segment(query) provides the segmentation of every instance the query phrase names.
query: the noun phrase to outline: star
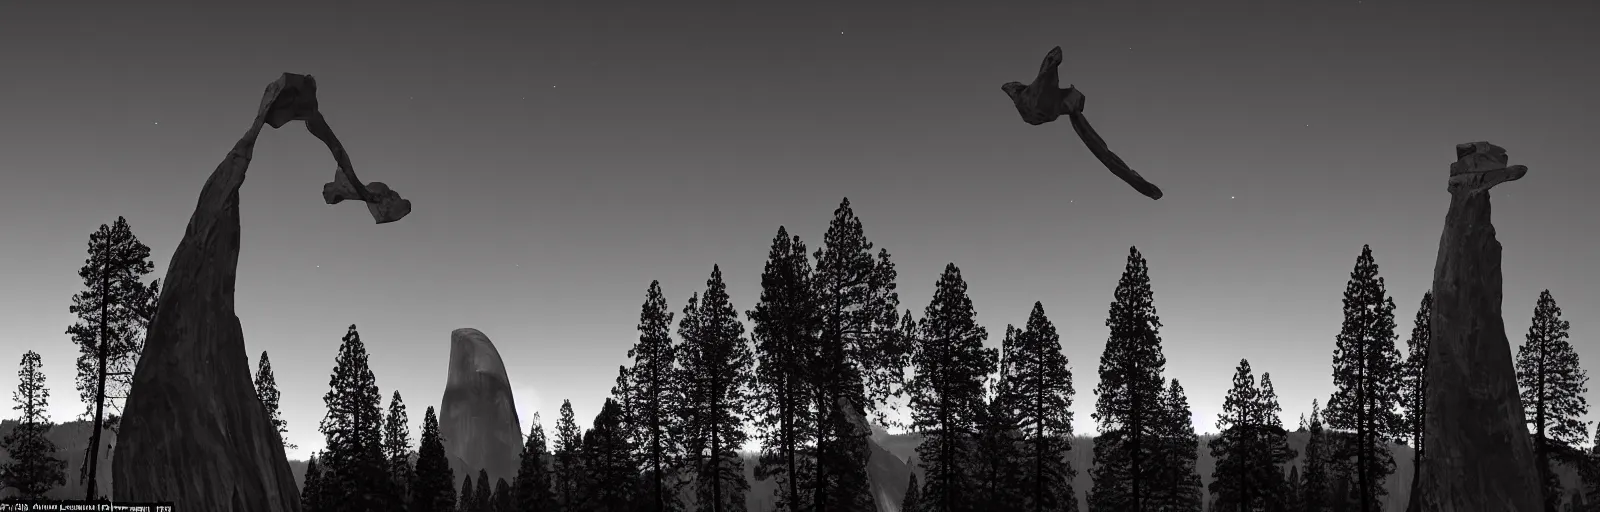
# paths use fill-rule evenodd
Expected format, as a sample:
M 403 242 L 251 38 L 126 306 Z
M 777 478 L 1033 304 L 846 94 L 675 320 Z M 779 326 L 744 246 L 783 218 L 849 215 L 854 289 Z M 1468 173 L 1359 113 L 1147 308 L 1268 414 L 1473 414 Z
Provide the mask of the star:
M 152 124 L 156 125 L 159 125 L 159 122 L 155 122 Z
M 1230 199 L 1236 199 L 1236 196 L 1230 196 Z

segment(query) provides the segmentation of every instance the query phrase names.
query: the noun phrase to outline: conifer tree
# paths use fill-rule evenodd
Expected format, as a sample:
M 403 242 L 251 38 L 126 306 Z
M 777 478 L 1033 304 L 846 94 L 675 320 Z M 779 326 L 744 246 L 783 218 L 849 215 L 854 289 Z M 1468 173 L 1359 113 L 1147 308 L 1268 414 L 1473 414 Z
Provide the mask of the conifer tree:
M 1157 456 L 1153 459 L 1155 472 L 1148 498 L 1152 509 L 1168 512 L 1201 512 L 1204 505 L 1205 492 L 1196 469 L 1198 454 L 1198 437 L 1193 428 L 1192 411 L 1180 382 L 1174 378 L 1159 398 L 1162 406 L 1159 410 L 1155 435 Z
M 84 415 L 93 423 L 80 474 L 80 481 L 87 481 L 87 500 L 97 499 L 99 487 L 97 482 L 99 453 L 102 448 L 102 431 L 107 428 L 118 431 L 121 407 L 131 385 L 133 371 L 142 351 L 145 332 L 156 311 L 160 279 L 144 284 L 142 277 L 154 270 L 154 264 L 148 261 L 150 251 L 132 232 L 127 220 L 120 216 L 112 226 L 102 225 L 88 238 L 88 257 L 78 273 L 86 289 L 72 296 L 69 311 L 79 319 L 65 331 L 79 348 L 76 385 L 80 398 L 88 407 Z
M 10 460 L 0 465 L 0 490 L 15 489 L 18 497 L 26 499 L 42 499 L 47 491 L 65 483 L 65 461 L 55 457 L 56 445 L 45 436 L 52 426 L 47 414 L 49 391 L 45 385 L 46 375 L 41 371 L 42 361 L 39 353 L 29 350 L 22 357 L 18 374 L 20 383 L 12 395 L 16 405 L 12 408 L 20 412 L 18 425 L 0 441 L 0 449 L 9 454 Z
M 440 437 L 438 421 L 433 407 L 429 406 L 425 411 L 424 422 L 421 434 L 415 472 L 417 477 L 411 491 L 412 512 L 450 512 L 456 508 L 456 499 L 453 470 L 449 465 Z
M 1023 468 L 1019 446 L 1021 440 L 1016 418 L 1016 408 L 1009 388 L 1011 379 L 1006 358 L 1002 355 L 1000 375 L 995 378 L 987 400 L 975 417 L 975 441 L 972 454 L 971 486 L 975 492 L 970 496 L 972 506 L 989 507 L 996 510 L 1023 510 L 1023 489 L 1017 477 Z M 1001 352 L 1007 354 L 1014 352 L 1015 328 L 1008 325 L 1008 335 Z
M 1308 512 L 1328 512 L 1332 507 L 1332 493 L 1330 467 L 1331 457 L 1328 434 L 1321 420 L 1321 410 L 1318 402 L 1314 400 L 1309 419 L 1302 417 L 1301 427 L 1308 432 L 1308 440 L 1305 452 L 1303 480 L 1301 484 L 1303 511 Z
M 322 482 L 322 501 L 329 512 L 351 512 L 380 509 L 391 509 L 388 465 L 383 453 L 382 437 L 384 416 L 381 411 L 381 397 L 368 364 L 368 355 L 355 325 L 351 325 L 342 339 L 334 369 L 330 378 L 330 389 L 323 398 L 328 411 L 318 427 L 327 439 L 322 461 L 325 477 Z
M 1022 469 L 1017 476 L 1023 489 L 1024 510 L 1031 512 L 1078 512 L 1078 502 L 1072 484 L 1077 474 L 1069 459 L 1073 429 L 1071 409 L 1075 392 L 1069 362 L 1062 350 L 1059 335 L 1044 311 L 1042 303 L 1035 302 L 1024 329 L 1016 333 L 1016 350 L 1008 358 L 1012 373 L 1011 388 L 1017 408 L 1017 426 L 1022 436 L 1021 451 Z
M 633 399 L 635 428 L 640 459 L 645 467 L 646 490 L 651 512 L 665 512 L 681 510 L 681 504 L 678 495 L 666 480 L 668 474 L 675 474 L 681 451 L 676 441 L 678 418 L 675 413 L 681 396 L 677 387 L 676 371 L 677 351 L 670 334 L 673 317 L 658 281 L 652 281 L 647 291 L 647 297 L 642 307 L 638 326 L 639 338 L 627 355 L 634 360 L 626 387 Z
M 869 487 L 866 469 L 869 461 L 858 448 L 871 433 L 859 431 L 841 407 L 841 399 L 880 422 L 886 420 L 877 405 L 898 394 L 906 363 L 907 348 L 900 337 L 892 335 L 900 325 L 895 281 L 897 273 L 887 251 L 880 249 L 874 258 L 873 245 L 866 239 L 862 225 L 846 197 L 836 209 L 821 246 L 815 253 L 814 292 L 819 314 L 817 345 L 806 352 L 814 355 L 809 373 L 812 379 L 816 458 L 812 507 L 817 512 L 871 508 L 875 500 Z
M 1255 510 L 1262 502 L 1263 484 L 1259 479 L 1261 472 L 1257 470 L 1254 455 L 1262 449 L 1258 438 L 1260 426 L 1253 423 L 1258 392 L 1248 359 L 1241 359 L 1233 379 L 1233 384 L 1225 398 L 1222 414 L 1217 418 L 1218 437 L 1209 442 L 1209 449 L 1216 462 L 1209 490 L 1216 498 L 1218 510 L 1240 511 Z
M 815 392 L 808 377 L 808 350 L 816 346 L 820 327 L 820 318 L 813 286 L 813 273 L 806 245 L 798 236 L 792 236 L 781 226 L 773 241 L 761 279 L 761 299 L 746 315 L 753 323 L 751 335 L 759 365 L 755 370 L 753 405 L 762 449 L 755 471 L 758 479 L 777 478 L 776 505 L 782 511 L 804 510 L 810 501 L 801 489 L 812 484 L 807 477 L 807 454 L 805 447 L 815 439 L 814 419 L 809 413 Z
M 257 397 L 266 410 L 268 419 L 280 435 L 287 432 L 286 421 L 281 418 L 279 407 L 280 394 L 276 386 L 275 379 L 267 352 L 263 351 L 258 364 L 258 369 L 255 376 L 254 385 Z M 290 443 L 284 437 L 283 446 L 288 449 L 294 449 L 298 447 Z
M 1284 501 L 1280 510 L 1286 512 L 1305 512 L 1304 494 L 1302 488 L 1302 484 L 1303 480 L 1298 466 L 1291 465 L 1284 491 Z
M 393 391 L 384 427 L 383 449 L 387 472 L 390 478 L 396 503 L 403 508 L 409 507 L 410 488 L 415 480 L 415 472 L 410 460 L 411 450 L 409 432 L 409 422 L 404 403 L 399 391 Z
M 1402 365 L 1399 383 L 1401 387 L 1400 401 L 1403 412 L 1402 421 L 1404 439 L 1413 449 L 1413 496 L 1417 493 L 1417 485 L 1420 481 L 1420 470 L 1425 452 L 1424 448 L 1427 386 L 1426 377 L 1428 346 L 1431 339 L 1431 313 L 1433 297 L 1431 290 L 1424 294 L 1414 320 L 1414 327 L 1407 341 L 1407 355 Z
M 511 487 L 504 478 L 497 480 L 493 494 L 492 501 L 493 503 L 492 512 L 516 512 L 515 507 L 514 495 Z
M 915 372 L 907 386 L 913 427 L 925 440 L 916 448 L 927 478 L 922 490 L 922 510 L 929 512 L 953 512 L 971 510 L 977 498 L 967 487 L 972 481 L 971 466 L 976 461 L 969 444 L 985 411 L 984 379 L 997 369 L 998 354 L 982 345 L 988 336 L 987 330 L 976 322 L 976 313 L 959 269 L 952 262 L 945 267 L 921 321 L 912 363 Z
M 920 491 L 918 481 L 915 472 L 911 472 L 906 490 L 899 508 L 899 512 L 920 512 Z
M 475 503 L 474 487 L 472 485 L 470 470 L 464 478 L 457 503 L 459 512 L 477 512 L 477 507 Z
M 486 470 L 480 469 L 478 477 L 475 481 L 475 489 L 473 493 L 472 504 L 475 512 L 491 512 L 492 506 L 492 488 Z
M 622 407 L 615 399 L 607 398 L 591 429 L 585 433 L 582 453 L 585 478 L 589 492 L 584 494 L 588 509 L 607 511 L 611 510 L 626 511 L 628 505 L 635 502 L 637 498 L 639 467 L 634 450 L 626 435 L 622 421 Z
M 320 483 L 322 479 L 322 471 L 315 454 L 309 457 L 300 490 L 302 512 L 323 512 L 324 508 L 320 499 Z
M 1336 389 L 1323 413 L 1330 428 L 1351 434 L 1344 441 L 1337 443 L 1336 460 L 1354 462 L 1353 467 L 1340 463 L 1352 473 L 1353 490 L 1361 512 L 1377 512 L 1381 506 L 1380 499 L 1388 493 L 1382 481 L 1394 471 L 1395 464 L 1387 443 L 1401 435 L 1401 420 L 1395 411 L 1400 399 L 1399 374 L 1400 359 L 1395 344 L 1394 302 L 1387 295 L 1370 247 L 1364 245 L 1344 293 L 1344 318 L 1333 355 L 1333 378 Z
M 1161 426 L 1170 414 L 1167 407 L 1163 373 L 1166 362 L 1161 350 L 1160 321 L 1155 311 L 1146 261 L 1136 248 L 1131 248 L 1127 263 L 1116 290 L 1106 323 L 1110 333 L 1100 361 L 1096 408 L 1092 416 L 1098 424 L 1100 435 L 1094 439 L 1094 469 L 1090 471 L 1094 484 L 1088 501 L 1093 512 L 1153 512 L 1152 487 L 1158 484 L 1161 449 Z
M 1287 431 L 1283 426 L 1281 416 L 1282 409 L 1272 381 L 1270 372 L 1264 372 L 1260 381 L 1255 411 L 1258 415 L 1253 422 L 1259 429 L 1259 444 L 1261 448 L 1257 453 L 1256 466 L 1258 471 L 1262 472 L 1260 479 L 1264 492 L 1264 506 L 1268 511 L 1281 510 L 1290 499 L 1282 466 L 1290 464 L 1298 453 L 1288 445 Z
M 554 455 L 553 474 L 555 492 L 561 510 L 577 510 L 582 502 L 580 493 L 583 489 L 582 449 L 582 437 L 571 407 L 570 400 L 563 400 L 557 424 Z
M 684 431 L 685 463 L 695 475 L 698 511 L 723 512 L 743 509 L 749 486 L 743 475 L 743 462 L 737 451 L 748 438 L 743 426 L 751 404 L 751 387 L 754 358 L 736 310 L 731 303 L 719 267 L 714 266 L 704 293 L 691 298 L 683 313 L 679 328 L 681 356 L 680 388 L 683 393 L 682 423 Z
M 1561 498 L 1560 482 L 1552 467 L 1555 462 L 1578 461 L 1576 457 L 1567 456 L 1578 452 L 1577 445 L 1587 442 L 1588 426 L 1582 419 L 1588 412 L 1586 398 L 1588 379 L 1568 338 L 1570 323 L 1560 317 L 1562 312 L 1549 290 L 1544 290 L 1540 294 L 1524 344 L 1519 348 L 1515 361 L 1526 420 L 1533 434 L 1534 454 L 1544 484 L 1545 510 L 1553 512 Z
M 534 412 L 530 432 L 526 437 L 520 457 L 520 466 L 513 485 L 518 512 L 553 512 L 555 505 L 551 487 L 550 471 L 545 461 L 548 449 L 546 439 L 539 414 Z

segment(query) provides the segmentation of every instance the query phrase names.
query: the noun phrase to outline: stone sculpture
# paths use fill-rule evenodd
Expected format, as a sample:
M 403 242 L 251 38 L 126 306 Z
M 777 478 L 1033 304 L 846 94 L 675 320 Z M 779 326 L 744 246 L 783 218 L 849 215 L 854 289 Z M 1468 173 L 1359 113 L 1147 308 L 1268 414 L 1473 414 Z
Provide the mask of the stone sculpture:
M 1432 336 L 1428 353 L 1425 431 L 1425 455 L 1408 509 L 1423 512 L 1472 512 L 1481 511 L 1534 512 L 1543 510 L 1542 493 L 1502 315 L 1501 246 L 1495 238 L 1488 192 L 1494 185 L 1523 178 L 1528 169 L 1521 165 L 1508 166 L 1505 150 L 1484 141 L 1457 145 L 1457 161 L 1451 165 L 1447 188 L 1451 198 L 1436 262 L 1433 285 Z
M 355 177 L 347 155 L 318 110 L 313 77 L 286 73 L 268 86 L 250 128 L 206 180 L 185 233 L 170 262 L 156 313 L 147 333 L 144 350 L 136 367 L 112 461 L 113 495 L 116 501 L 171 501 L 180 510 L 251 512 L 299 512 L 299 494 L 280 438 L 255 394 L 241 327 L 233 307 L 240 243 L 239 192 L 263 125 L 279 128 L 293 119 L 305 121 L 309 130 L 327 144 L 339 166 L 334 182 L 324 186 L 325 201 L 332 205 L 348 197 L 363 200 L 378 223 L 395 222 L 410 212 L 410 203 L 377 182 L 365 187 Z
M 1094 155 L 1115 175 L 1151 199 L 1159 199 L 1164 195 L 1159 188 L 1146 180 L 1109 149 L 1106 143 L 1091 126 L 1083 113 L 1086 97 L 1071 85 L 1064 89 L 1060 88 L 1058 69 L 1063 59 L 1061 47 L 1056 46 L 1047 54 L 1035 79 L 1031 84 L 1025 85 L 1019 82 L 1009 82 L 1002 85 L 1002 89 L 1011 99 L 1025 123 L 1036 126 L 1055 121 L 1062 115 L 1067 115 L 1076 133 Z

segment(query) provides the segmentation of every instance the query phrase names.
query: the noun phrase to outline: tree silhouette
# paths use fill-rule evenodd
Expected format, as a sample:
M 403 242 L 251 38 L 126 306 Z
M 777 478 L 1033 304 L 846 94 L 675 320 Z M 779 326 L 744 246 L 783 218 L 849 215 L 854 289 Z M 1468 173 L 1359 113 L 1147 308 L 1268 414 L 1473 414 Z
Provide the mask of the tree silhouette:
M 622 406 L 616 401 L 608 397 L 592 426 L 584 435 L 582 455 L 584 463 L 585 478 L 589 491 L 585 493 L 586 508 L 597 510 L 609 510 L 626 511 L 628 505 L 637 501 L 639 486 L 639 464 L 625 430 L 622 420 Z
M 1193 427 L 1192 412 L 1180 382 L 1174 378 L 1159 398 L 1161 406 L 1156 417 L 1156 430 L 1153 436 L 1156 456 L 1152 460 L 1153 479 L 1147 497 L 1151 509 L 1169 512 L 1200 512 L 1204 505 L 1205 492 L 1196 469 L 1198 454 L 1198 439 Z
M 321 499 L 321 483 L 323 479 L 323 472 L 315 453 L 309 457 L 300 490 L 302 512 L 324 512 L 325 508 Z
M 1023 488 L 1024 510 L 1032 512 L 1078 512 L 1078 500 L 1071 484 L 1077 473 L 1069 459 L 1073 429 L 1071 408 L 1075 391 L 1069 362 L 1062 350 L 1059 335 L 1044 311 L 1042 303 L 1035 302 L 1024 329 L 1017 333 L 1015 352 L 1007 357 L 1012 373 L 1009 388 L 1017 409 L 1016 422 L 1022 436 L 1021 455 L 1024 466 L 1017 476 Z
M 18 425 L 0 441 L 0 448 L 10 454 L 11 460 L 0 465 L 0 489 L 9 488 L 16 489 L 19 497 L 27 499 L 42 499 L 47 491 L 65 483 L 66 461 L 54 457 L 56 446 L 46 436 L 51 426 L 47 411 L 49 391 L 45 385 L 46 375 L 40 371 L 42 363 L 39 353 L 29 350 L 22 357 L 18 374 L 20 383 L 12 395 L 16 404 L 13 409 L 21 412 Z
M 1414 326 L 1410 337 L 1407 341 L 1407 355 L 1402 365 L 1399 383 L 1401 387 L 1400 404 L 1405 413 L 1402 420 L 1407 443 L 1413 448 L 1413 482 L 1419 482 L 1421 463 L 1424 453 L 1427 381 L 1426 376 L 1428 349 L 1431 338 L 1431 313 L 1433 297 L 1431 290 L 1424 294 L 1414 321 Z
M 103 225 L 88 238 L 88 258 L 78 274 L 86 289 L 72 296 L 69 311 L 79 319 L 65 331 L 79 348 L 76 385 L 80 397 L 88 407 L 85 414 L 93 423 L 90 440 L 85 452 L 80 481 L 87 481 L 86 500 L 98 498 L 98 464 L 103 428 L 117 429 L 120 422 L 121 400 L 125 399 L 142 346 L 145 331 L 154 315 L 159 291 L 159 278 L 146 285 L 140 279 L 154 269 L 154 264 L 148 261 L 149 249 L 134 236 L 126 219 L 120 216 L 112 226 Z
M 906 490 L 899 508 L 899 512 L 919 512 L 921 507 L 918 480 L 915 473 L 911 472 Z
M 675 376 L 677 355 L 670 333 L 673 317 L 658 281 L 652 281 L 647 291 L 647 297 L 642 307 L 638 327 L 639 339 L 628 353 L 634 364 L 628 373 L 627 391 L 631 397 L 638 447 L 645 470 L 651 511 L 664 512 L 681 510 L 681 500 L 666 481 L 668 473 L 676 473 L 681 451 L 677 443 L 678 418 L 675 414 L 681 397 Z
M 1330 469 L 1331 456 L 1328 436 L 1321 419 L 1321 410 L 1317 401 L 1313 400 L 1309 419 L 1302 417 L 1301 428 L 1308 432 L 1308 440 L 1305 450 L 1305 458 L 1303 464 L 1305 468 L 1301 485 L 1303 510 L 1307 512 L 1325 512 L 1330 510 L 1332 493 Z
M 1515 362 L 1527 422 L 1533 433 L 1534 452 L 1544 487 L 1546 512 L 1554 512 L 1561 498 L 1560 481 L 1553 471 L 1552 462 L 1579 462 L 1577 445 L 1587 441 L 1587 423 L 1580 419 L 1587 414 L 1587 375 L 1580 366 L 1578 356 L 1568 339 L 1570 323 L 1561 318 L 1561 310 L 1548 289 L 1540 294 L 1524 344 L 1519 348 Z
M 1216 464 L 1209 490 L 1214 496 L 1219 510 L 1254 510 L 1263 503 L 1263 484 L 1260 480 L 1261 473 L 1255 466 L 1255 454 L 1263 449 L 1258 438 L 1261 426 L 1254 423 L 1259 392 L 1248 360 L 1241 359 L 1233 379 L 1233 385 L 1225 397 L 1222 414 L 1218 416 L 1216 425 L 1221 435 L 1208 443 L 1212 456 L 1216 458 Z
M 494 512 L 517 512 L 515 509 L 514 495 L 511 487 L 505 479 L 501 478 L 497 480 L 491 499 L 492 507 L 489 508 Z
M 816 252 L 813 285 L 820 318 L 817 346 L 806 353 L 814 355 L 811 366 L 814 424 L 818 426 L 815 444 L 817 461 L 814 478 L 813 509 L 817 512 L 864 509 L 874 506 L 866 469 L 869 461 L 859 447 L 871 433 L 859 432 L 840 405 L 841 399 L 882 423 L 885 419 L 877 404 L 899 394 L 907 350 L 901 338 L 893 334 L 900 325 L 898 317 L 898 296 L 895 290 L 896 271 L 887 250 L 880 250 L 875 257 L 859 220 L 846 197 L 835 211 L 821 246 Z
M 545 512 L 554 510 L 555 504 L 551 486 L 550 470 L 544 461 L 548 452 L 546 438 L 539 413 L 534 413 L 531 421 L 532 425 L 521 453 L 519 469 L 513 485 L 518 512 Z
M 475 488 L 471 502 L 474 512 L 492 512 L 492 488 L 487 474 L 485 469 L 480 469 L 477 480 L 475 480 Z
M 1160 321 L 1155 310 L 1146 261 L 1136 248 L 1130 248 L 1126 268 L 1119 281 L 1106 323 L 1110 332 L 1100 363 L 1094 417 L 1101 433 L 1094 441 L 1095 468 L 1091 471 L 1093 485 L 1089 499 L 1090 510 L 1098 512 L 1142 512 L 1150 508 L 1146 506 L 1158 477 L 1156 457 L 1160 456 L 1160 426 L 1167 416 L 1163 372 L 1166 360 L 1161 350 Z
M 959 269 L 952 262 L 945 267 L 921 321 L 912 363 L 915 372 L 907 386 L 913 428 L 924 437 L 917 448 L 927 479 L 922 490 L 922 510 L 929 512 L 951 512 L 971 510 L 977 498 L 967 486 L 974 480 L 969 468 L 975 461 L 968 443 L 975 435 L 985 408 L 984 378 L 997 370 L 997 353 L 982 346 L 988 335 L 986 329 L 975 322 L 976 313 Z
M 680 345 L 680 388 L 683 394 L 681 413 L 686 464 L 695 475 L 698 511 L 720 512 L 743 509 L 749 486 L 743 475 L 742 460 L 737 452 L 748 437 L 742 426 L 751 407 L 751 386 L 754 357 L 744 334 L 744 327 L 728 297 L 720 268 L 714 266 L 704 292 L 690 298 L 679 325 Z
M 431 405 L 425 411 L 415 471 L 416 475 L 415 483 L 411 489 L 411 503 L 413 512 L 450 512 L 456 508 L 456 497 L 454 485 L 454 473 L 450 467 L 442 444 L 437 417 L 434 409 Z
M 972 459 L 971 485 L 975 492 L 970 496 L 972 504 L 1002 510 L 1022 510 L 1024 492 L 1018 477 L 1024 467 L 1019 449 L 1021 438 L 1018 426 L 1017 397 L 1013 389 L 1015 378 L 1013 367 L 1017 345 L 1018 330 L 1013 326 L 1009 324 L 1002 342 L 997 373 L 990 381 L 989 390 L 975 418 L 975 444 Z
M 464 477 L 458 500 L 456 500 L 458 506 L 457 510 L 460 512 L 477 512 L 477 507 L 475 504 L 474 489 L 472 485 L 472 480 L 469 470 L 469 474 Z
M 414 484 L 416 476 L 410 461 L 411 450 L 409 432 L 409 422 L 405 406 L 399 391 L 393 391 L 384 425 L 383 452 L 387 463 L 386 468 L 392 484 L 394 499 L 400 510 L 409 508 L 410 489 Z
M 343 338 L 330 380 L 330 389 L 323 398 L 328 411 L 318 427 L 327 440 L 322 459 L 324 474 L 320 491 L 324 506 L 330 512 L 349 512 L 392 508 L 388 498 L 392 497 L 388 466 L 383 451 L 383 435 L 384 419 L 381 409 L 381 396 L 368 363 L 368 355 L 356 327 L 352 324 Z
M 816 485 L 808 478 L 806 445 L 815 441 L 815 422 L 809 411 L 815 404 L 816 391 L 808 377 L 809 349 L 817 346 L 820 324 L 818 305 L 813 287 L 814 277 L 805 243 L 797 236 L 792 236 L 781 226 L 773 240 L 761 279 L 760 301 L 746 315 L 753 323 L 751 335 L 759 365 L 755 369 L 753 404 L 762 449 L 755 471 L 758 479 L 777 478 L 777 509 L 791 511 L 806 509 L 809 499 L 801 492 L 802 486 Z
M 582 447 L 581 433 L 575 419 L 569 400 L 563 400 L 557 424 L 553 467 L 554 485 L 559 505 L 562 510 L 575 510 L 582 504 L 581 494 L 583 490 Z
M 286 421 L 281 418 L 280 411 L 280 394 L 277 388 L 268 353 L 264 350 L 260 357 L 254 383 L 256 395 L 266 410 L 269 420 L 277 431 L 281 434 L 287 433 Z M 284 447 L 288 449 L 294 449 L 298 447 L 290 443 L 284 437 L 283 442 Z
M 1261 449 L 1256 452 L 1256 467 L 1264 473 L 1260 479 L 1266 492 L 1264 506 L 1268 511 L 1283 510 L 1292 499 L 1289 494 L 1288 483 L 1284 478 L 1283 466 L 1291 463 L 1298 453 L 1288 446 L 1287 431 L 1283 425 L 1281 417 L 1282 408 L 1275 390 L 1270 372 L 1262 372 L 1255 411 L 1258 415 L 1254 421 L 1260 433 L 1259 444 Z
M 1387 295 L 1370 247 L 1364 245 L 1344 293 L 1344 318 L 1333 355 L 1333 378 L 1336 389 L 1324 412 L 1328 427 L 1351 434 L 1336 444 L 1336 460 L 1341 471 L 1353 473 L 1353 487 L 1361 512 L 1376 512 L 1380 507 L 1379 499 L 1388 493 L 1382 481 L 1394 471 L 1395 463 L 1386 442 L 1399 437 L 1401 420 L 1394 410 L 1399 403 L 1399 354 L 1395 347 L 1394 303 Z M 1354 459 L 1354 469 L 1345 462 Z

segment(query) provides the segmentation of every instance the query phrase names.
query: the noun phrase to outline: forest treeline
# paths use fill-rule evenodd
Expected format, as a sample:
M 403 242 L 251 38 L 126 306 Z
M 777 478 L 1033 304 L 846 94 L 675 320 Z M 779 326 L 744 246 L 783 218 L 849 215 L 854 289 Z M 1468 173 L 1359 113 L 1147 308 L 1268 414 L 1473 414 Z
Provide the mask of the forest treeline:
M 565 400 L 550 436 L 535 414 L 514 479 L 490 482 L 487 473 L 455 475 L 445 453 L 434 408 L 427 407 L 414 451 L 403 397 L 392 392 L 386 411 L 358 330 L 351 324 L 342 340 L 324 399 L 327 413 L 319 425 L 327 445 L 310 459 L 301 490 L 306 512 L 401 510 L 421 512 L 622 511 L 743 512 L 750 487 L 739 450 L 754 434 L 756 478 L 773 482 L 777 511 L 877 511 L 868 479 L 869 420 L 888 426 L 890 405 L 903 398 L 911 419 L 901 427 L 920 435 L 912 480 L 899 510 L 908 512 L 1079 511 L 1073 481 L 1079 471 L 1090 472 L 1090 512 L 1266 511 L 1271 512 L 1378 512 L 1396 466 L 1388 443 L 1422 446 L 1431 293 L 1424 293 L 1403 353 L 1398 344 L 1393 303 L 1369 246 L 1362 247 L 1343 294 L 1344 319 L 1333 342 L 1332 375 L 1335 391 L 1298 422 L 1310 436 L 1301 453 L 1290 447 L 1271 375 L 1240 359 L 1216 424 L 1219 434 L 1203 446 L 1217 461 L 1205 487 L 1196 468 L 1198 440 L 1184 387 L 1167 373 L 1148 262 L 1132 247 L 1107 312 L 1108 337 L 1096 371 L 1092 468 L 1072 467 L 1074 374 L 1044 304 L 1034 303 L 1023 326 L 1007 326 L 997 347 L 990 347 L 959 267 L 947 264 L 920 316 L 901 306 L 891 254 L 868 241 L 861 222 L 845 199 L 815 250 L 780 226 L 773 239 L 755 303 L 742 313 L 729 296 L 719 266 L 681 309 L 673 312 L 658 282 L 649 283 L 640 312 L 637 339 L 597 417 L 584 429 Z M 1600 511 L 1600 450 L 1579 448 L 1589 441 L 1585 377 L 1552 294 L 1545 290 L 1535 304 L 1533 321 L 1516 356 L 1518 381 L 1551 511 Z M 84 292 L 73 297 L 72 311 L 82 320 L 68 331 L 81 349 L 78 386 L 98 427 L 119 394 L 115 377 L 132 372 L 159 283 L 142 284 L 148 253 L 120 219 L 91 237 Z M 3 440 L 12 461 L 0 467 L 2 482 L 22 496 L 37 496 L 64 480 L 64 466 L 44 437 L 46 392 L 37 353 L 24 354 L 17 398 L 22 424 Z M 278 431 L 286 433 L 269 357 L 261 354 L 255 379 L 258 397 Z M 1553 469 L 1558 464 L 1579 469 L 1583 489 L 1562 489 Z M 1412 467 L 1428 454 L 1416 448 Z

